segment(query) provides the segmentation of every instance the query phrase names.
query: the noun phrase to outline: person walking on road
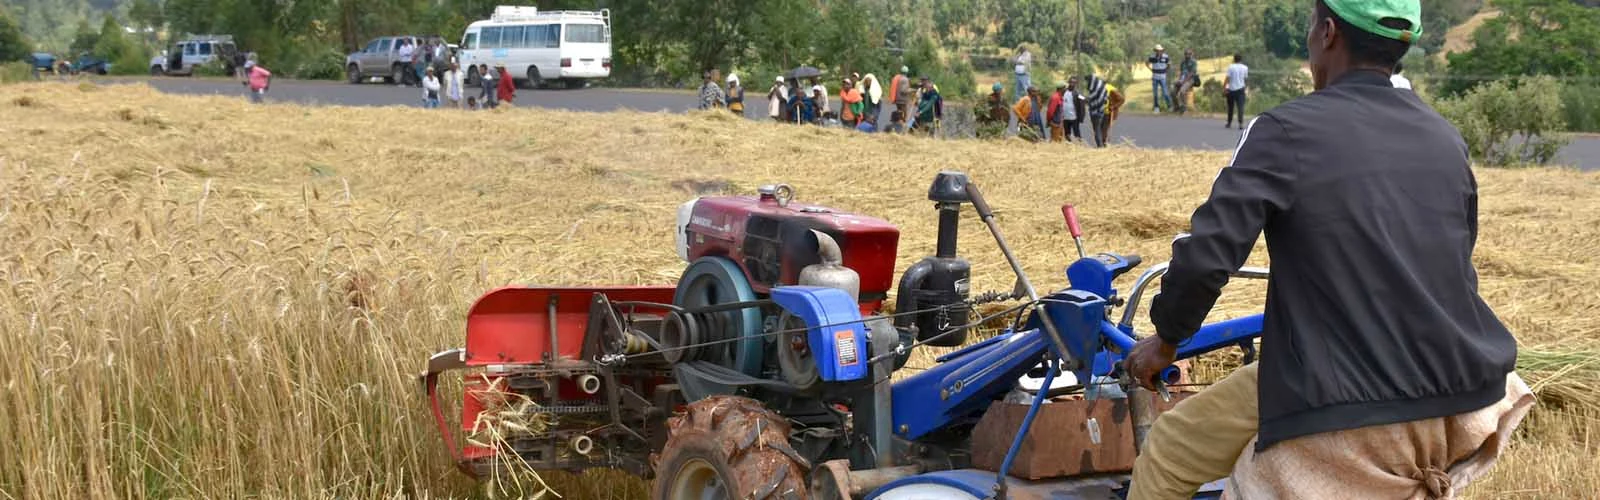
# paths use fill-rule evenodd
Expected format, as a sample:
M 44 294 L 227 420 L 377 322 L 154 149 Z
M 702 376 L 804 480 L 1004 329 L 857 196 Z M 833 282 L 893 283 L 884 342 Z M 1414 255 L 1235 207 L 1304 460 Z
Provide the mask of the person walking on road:
M 1391 69 L 1421 35 L 1423 9 L 1418 0 L 1297 0 L 1316 5 L 1306 37 L 1314 92 L 1264 112 L 1248 123 L 1229 164 L 1216 177 L 1207 200 L 1192 214 L 1189 233 L 1173 241 L 1170 265 L 1149 312 L 1156 333 L 1137 342 L 1123 366 L 1140 385 L 1154 389 L 1153 376 L 1170 365 L 1179 345 L 1194 336 L 1232 274 L 1247 261 L 1263 231 L 1272 267 L 1261 334 L 1261 358 L 1186 399 L 1156 419 L 1133 466 L 1129 500 L 1188 499 L 1205 482 L 1228 477 L 1226 498 L 1450 499 L 1490 472 L 1536 399 L 1516 372 L 1518 342 L 1482 297 L 1472 259 L 1479 232 L 1479 190 L 1460 131 L 1415 94 L 1393 89 Z
M 1162 109 L 1162 102 L 1165 101 L 1167 110 L 1172 111 L 1172 100 L 1168 90 L 1168 72 L 1170 65 L 1170 57 L 1165 51 L 1161 43 L 1154 46 L 1154 54 L 1147 60 L 1147 67 L 1152 73 L 1152 100 L 1153 109 L 1158 115 Z
M 1248 68 L 1243 62 L 1241 54 L 1235 54 L 1233 58 L 1234 62 L 1227 68 L 1224 83 L 1226 94 L 1227 121 L 1224 128 L 1231 128 L 1234 118 L 1234 110 L 1238 110 L 1238 123 L 1242 129 L 1245 125 L 1244 117 L 1247 97 L 1246 83 L 1248 76 Z
M 440 104 L 441 84 L 432 66 L 425 67 L 425 74 L 422 85 L 423 91 L 423 107 L 426 109 L 434 109 L 438 108 Z
M 479 82 L 481 90 L 478 99 L 480 106 L 487 109 L 491 109 L 497 106 L 498 72 L 491 72 L 488 65 L 485 63 L 479 65 Z
M 715 70 L 708 70 L 703 73 L 703 82 L 699 92 L 699 110 L 717 109 L 725 107 L 726 101 L 726 96 L 723 90 L 719 85 L 717 81 L 717 75 Z
M 464 97 L 463 82 L 463 77 L 457 63 L 451 62 L 444 75 L 443 84 L 445 88 L 444 93 L 451 109 L 459 109 L 462 107 L 462 102 Z
M 510 106 L 514 104 L 516 89 L 514 78 L 509 73 L 503 63 L 496 66 L 496 70 L 498 74 L 497 79 L 496 106 L 502 104 Z
M 744 98 L 745 90 L 742 86 L 737 75 L 730 73 L 727 79 L 726 101 L 729 111 L 741 117 L 744 117 Z
M 1085 87 L 1085 94 L 1084 99 L 1095 148 L 1105 147 L 1108 138 L 1105 136 L 1107 115 L 1106 117 L 1108 99 L 1107 84 L 1104 80 L 1091 74 L 1084 77 Z
M 245 64 L 245 69 L 248 76 L 246 84 L 250 92 L 250 99 L 252 103 L 260 104 L 264 102 L 264 97 L 270 87 L 272 73 L 262 66 L 258 64 L 253 60 L 248 60 Z
M 1013 66 L 1016 91 L 1016 95 L 1021 96 L 1026 95 L 1027 89 L 1032 88 L 1031 79 L 1031 66 L 1033 61 L 1033 57 L 1030 50 L 1025 47 L 1020 47 L 1019 53 L 1013 60 Z

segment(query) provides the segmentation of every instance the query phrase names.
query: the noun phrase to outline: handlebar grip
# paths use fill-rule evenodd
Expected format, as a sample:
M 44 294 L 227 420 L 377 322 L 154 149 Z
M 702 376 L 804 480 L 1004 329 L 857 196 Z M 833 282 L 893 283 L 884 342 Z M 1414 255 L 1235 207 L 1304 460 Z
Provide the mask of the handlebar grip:
M 1070 204 L 1065 204 L 1060 208 L 1064 217 L 1071 236 L 1075 238 L 1081 237 L 1083 233 L 1079 224 L 1076 210 L 1074 205 Z
M 979 215 L 983 218 L 993 218 L 993 212 L 983 196 L 976 183 L 968 182 L 965 186 L 965 190 Z

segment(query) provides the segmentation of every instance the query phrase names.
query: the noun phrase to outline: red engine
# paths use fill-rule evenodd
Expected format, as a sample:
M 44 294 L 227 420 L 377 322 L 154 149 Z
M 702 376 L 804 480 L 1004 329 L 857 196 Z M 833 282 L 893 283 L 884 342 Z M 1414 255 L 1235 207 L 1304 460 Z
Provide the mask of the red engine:
M 825 233 L 838 243 L 843 255 L 843 265 L 860 274 L 860 300 L 866 310 L 877 310 L 892 286 L 897 253 L 898 229 L 882 219 L 838 211 L 826 207 L 789 201 L 793 191 L 786 186 L 763 187 L 759 197 L 707 197 L 686 203 L 678 210 L 678 252 L 688 263 L 704 256 L 726 256 L 738 264 L 756 292 L 766 294 L 774 286 L 796 284 L 801 271 L 806 266 L 820 262 L 816 240 L 810 233 L 811 229 Z

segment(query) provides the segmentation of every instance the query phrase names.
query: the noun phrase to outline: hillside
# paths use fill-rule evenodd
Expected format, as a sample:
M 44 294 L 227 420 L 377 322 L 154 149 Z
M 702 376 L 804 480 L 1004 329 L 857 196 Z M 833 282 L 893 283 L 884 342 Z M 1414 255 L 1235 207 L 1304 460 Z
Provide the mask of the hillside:
M 0 0 L 0 7 L 8 11 L 18 22 L 27 36 L 38 45 L 49 48 L 65 48 L 70 41 L 76 28 L 81 21 L 97 28 L 103 16 L 108 12 L 125 13 L 126 7 L 133 0 Z

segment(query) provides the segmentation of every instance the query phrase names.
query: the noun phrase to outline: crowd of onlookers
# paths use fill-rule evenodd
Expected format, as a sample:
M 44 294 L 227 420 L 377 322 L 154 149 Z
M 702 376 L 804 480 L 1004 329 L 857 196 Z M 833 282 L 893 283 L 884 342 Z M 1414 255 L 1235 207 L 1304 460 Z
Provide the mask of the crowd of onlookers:
M 513 104 L 516 98 L 516 86 L 514 78 L 503 64 L 498 64 L 491 70 L 488 64 L 479 64 L 477 70 L 476 95 L 471 95 L 474 89 L 469 89 L 467 84 L 468 80 L 457 62 L 451 61 L 441 75 L 436 75 L 435 69 L 431 66 L 424 69 L 424 75 L 419 86 L 423 89 L 423 108 L 441 108 L 474 110 L 495 108 L 504 105 L 509 106 Z
M 768 107 L 768 117 L 776 122 L 852 128 L 867 133 L 879 132 L 937 134 L 944 116 L 944 100 L 936 85 L 926 75 L 914 81 L 909 75 L 911 69 L 903 65 L 886 86 L 880 84 L 876 75 L 853 73 L 839 81 L 837 108 L 830 101 L 832 95 L 818 74 L 791 73 L 787 76 L 776 76 L 765 97 Z M 746 89 L 736 74 L 730 74 L 724 81 L 716 69 L 704 72 L 699 95 L 699 108 L 704 109 L 725 109 L 743 117 L 747 100 Z M 880 124 L 880 117 L 886 108 L 889 112 L 888 124 Z

